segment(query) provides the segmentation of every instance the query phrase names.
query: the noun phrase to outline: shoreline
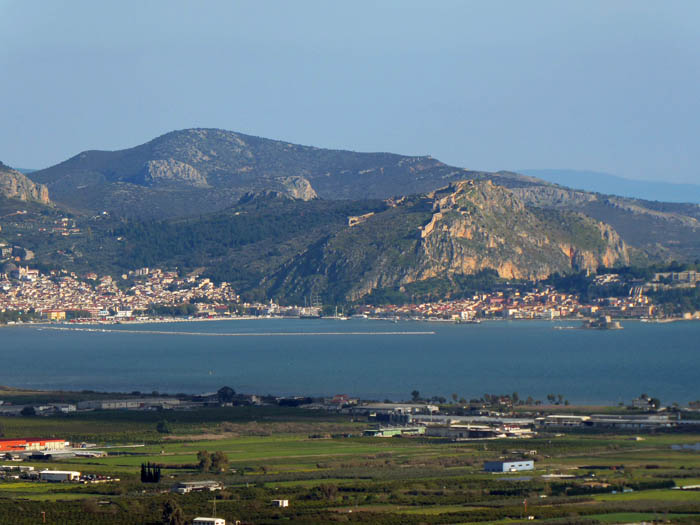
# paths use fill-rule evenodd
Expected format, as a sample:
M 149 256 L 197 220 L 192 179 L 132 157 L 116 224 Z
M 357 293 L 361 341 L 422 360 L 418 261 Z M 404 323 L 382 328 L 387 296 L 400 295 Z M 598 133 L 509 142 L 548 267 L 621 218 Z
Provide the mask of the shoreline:
M 231 321 L 297 320 L 347 321 L 352 320 L 381 321 L 396 323 L 401 322 L 433 323 L 465 325 L 493 322 L 547 322 L 551 323 L 582 322 L 588 321 L 595 318 L 582 317 L 553 319 L 505 319 L 501 318 L 479 319 L 479 323 L 463 322 L 447 319 L 414 318 L 406 319 L 391 317 L 373 317 L 351 318 L 326 317 L 308 318 L 293 316 L 221 316 L 219 317 L 195 318 L 181 318 L 175 317 L 131 319 L 117 320 L 113 319 L 107 320 L 78 320 L 74 322 L 68 321 L 49 321 L 45 320 L 37 321 L 0 323 L 0 328 L 7 327 L 34 326 L 98 326 L 188 323 Z M 624 322 L 639 322 L 647 324 L 666 324 L 687 321 L 699 321 L 700 319 L 690 318 L 674 317 L 670 318 L 649 319 L 643 318 L 621 318 L 613 320 Z
M 156 393 L 145 391 L 139 391 L 137 395 L 132 391 L 118 391 L 87 389 L 74 390 L 24 388 L 5 384 L 0 386 L 0 398 L 4 394 L 6 399 L 19 396 L 34 396 L 38 397 L 56 395 L 63 397 L 71 395 L 98 400 L 108 398 L 138 399 L 155 398 L 179 398 L 206 395 L 199 391 L 164 391 L 160 390 Z M 536 411 L 540 412 L 557 411 L 564 411 L 575 412 L 583 410 L 592 411 L 599 409 L 619 408 L 619 403 L 614 401 L 608 403 L 585 400 L 577 403 L 572 401 L 569 405 L 545 403 L 538 405 L 518 405 L 516 412 L 525 411 Z M 319 392 L 310 393 L 288 392 L 269 392 L 265 395 L 248 392 L 237 392 L 237 395 L 246 396 L 263 396 L 268 395 L 281 398 L 297 398 L 302 397 L 319 398 L 327 398 L 332 397 L 336 394 L 330 393 L 326 394 Z M 409 399 L 395 399 L 387 402 L 393 404 L 437 404 L 431 399 L 423 399 L 417 400 Z M 369 397 L 365 398 L 358 396 L 360 403 L 387 403 L 377 398 Z M 446 406 L 451 406 L 455 403 L 445 403 Z M 302 405 L 294 408 L 306 408 Z M 124 409 L 111 409 L 115 410 L 126 410 Z M 9 417 L 1 415 L 0 417 Z

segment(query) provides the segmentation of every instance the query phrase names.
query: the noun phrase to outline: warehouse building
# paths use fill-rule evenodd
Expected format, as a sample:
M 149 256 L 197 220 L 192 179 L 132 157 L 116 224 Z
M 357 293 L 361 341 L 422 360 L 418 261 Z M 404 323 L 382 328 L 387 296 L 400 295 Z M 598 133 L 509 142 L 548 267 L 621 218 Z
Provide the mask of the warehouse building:
M 204 481 L 200 481 L 182 482 L 175 484 L 170 491 L 179 494 L 186 494 L 192 492 L 198 492 L 222 490 L 223 488 L 223 484 L 217 481 L 211 481 L 208 480 Z
M 163 409 L 177 408 L 180 404 L 179 399 L 168 397 L 150 397 L 148 398 L 107 399 L 80 401 L 76 407 L 80 410 L 126 410 Z
M 192 521 L 193 525 L 226 525 L 226 521 L 220 518 L 206 517 L 197 517 Z
M 0 452 L 14 452 L 37 451 L 42 451 L 63 450 L 71 444 L 63 439 L 53 439 L 31 438 L 24 438 L 22 439 L 0 439 Z
M 484 471 L 489 472 L 513 472 L 534 470 L 534 460 L 526 460 L 524 461 L 490 461 L 484 463 Z
M 425 434 L 426 427 L 422 426 L 414 426 L 410 427 L 384 427 L 369 429 L 363 431 L 363 436 L 368 437 L 389 437 L 412 436 L 421 435 Z
M 81 472 L 75 471 L 58 471 L 44 470 L 39 473 L 40 480 L 45 481 L 54 482 L 75 481 L 79 481 Z

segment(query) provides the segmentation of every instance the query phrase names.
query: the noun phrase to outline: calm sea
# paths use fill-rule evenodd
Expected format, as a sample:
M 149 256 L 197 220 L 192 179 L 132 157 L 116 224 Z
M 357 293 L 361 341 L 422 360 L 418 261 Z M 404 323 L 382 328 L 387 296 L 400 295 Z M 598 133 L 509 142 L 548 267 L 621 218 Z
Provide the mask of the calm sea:
M 107 331 L 59 330 L 33 325 L 0 328 L 0 384 L 26 388 L 116 391 L 211 392 L 226 384 L 240 392 L 285 395 L 328 395 L 344 393 L 365 398 L 401 400 L 410 398 L 411 391 L 419 390 L 422 396 L 479 397 L 485 393 L 513 393 L 545 400 L 547 394 L 561 394 L 571 402 L 616 404 L 646 393 L 668 403 L 700 399 L 700 322 L 661 324 L 626 322 L 622 331 L 595 331 L 567 328 L 577 326 L 579 322 L 487 322 L 477 325 L 419 322 L 392 322 L 365 320 L 280 320 L 268 319 L 109 326 Z

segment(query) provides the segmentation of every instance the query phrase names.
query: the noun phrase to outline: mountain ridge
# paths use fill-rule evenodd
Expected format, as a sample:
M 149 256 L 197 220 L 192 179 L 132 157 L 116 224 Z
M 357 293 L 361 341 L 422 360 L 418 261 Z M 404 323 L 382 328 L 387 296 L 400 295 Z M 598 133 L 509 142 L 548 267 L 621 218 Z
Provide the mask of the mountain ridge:
M 169 132 L 143 144 L 123 150 L 109 151 L 94 150 L 82 152 L 59 164 L 30 173 L 32 180 L 47 185 L 57 200 L 75 208 L 93 212 L 105 210 L 135 216 L 153 216 L 153 207 L 142 204 L 145 199 L 154 202 L 157 209 L 172 216 L 185 216 L 195 211 L 216 211 L 234 204 L 240 196 L 250 191 L 278 190 L 302 199 L 319 198 L 361 200 L 430 191 L 450 180 L 491 177 L 526 184 L 531 178 L 514 174 L 491 174 L 451 167 L 429 156 L 407 156 L 384 152 L 362 153 L 305 146 L 218 129 L 198 128 Z M 186 206 L 179 202 L 189 200 L 192 205 Z M 178 197 L 182 193 L 189 198 Z
M 428 194 L 412 196 L 391 203 L 387 210 L 375 213 L 356 224 L 317 241 L 262 283 L 268 295 L 300 298 L 317 294 L 334 302 L 355 301 L 378 289 L 405 285 L 447 276 L 473 275 L 486 270 L 493 270 L 503 279 L 543 280 L 554 273 L 567 273 L 630 262 L 628 247 L 612 227 L 581 215 L 559 211 L 530 209 L 511 191 L 487 181 L 457 181 Z
M 694 260 L 700 257 L 700 205 L 657 202 L 572 189 L 529 176 L 507 171 L 492 172 L 476 171 L 450 166 L 430 156 L 404 156 L 392 153 L 361 153 L 304 146 L 219 129 L 197 128 L 170 132 L 136 147 L 112 152 L 98 151 L 83 152 L 55 166 L 31 173 L 32 181 L 47 185 L 54 201 L 71 209 L 93 214 L 106 210 L 116 216 L 153 220 L 190 217 L 221 211 L 234 206 L 245 194 L 273 191 L 298 199 L 365 200 L 426 193 L 458 180 L 489 180 L 514 191 L 526 205 L 582 213 L 612 226 L 628 243 L 640 249 L 641 259 Z

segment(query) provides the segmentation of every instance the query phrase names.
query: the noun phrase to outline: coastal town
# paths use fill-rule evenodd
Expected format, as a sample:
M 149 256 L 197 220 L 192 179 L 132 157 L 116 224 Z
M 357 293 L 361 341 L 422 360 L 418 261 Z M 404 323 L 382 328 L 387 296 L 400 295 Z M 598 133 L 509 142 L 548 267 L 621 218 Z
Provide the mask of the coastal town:
M 185 316 L 193 318 L 228 318 L 238 316 L 301 317 L 321 317 L 346 318 L 341 312 L 324 310 L 318 299 L 311 298 L 303 305 L 281 305 L 272 300 L 265 302 L 244 302 L 228 282 L 217 283 L 195 272 L 182 275 L 177 271 L 146 267 L 133 270 L 116 277 L 91 272 L 81 275 L 65 270 L 52 270 L 47 273 L 6 259 L 0 266 L 0 313 L 31 314 L 32 320 L 56 321 L 75 320 L 131 321 Z M 700 272 L 686 271 L 657 273 L 649 282 L 625 282 L 619 274 L 609 273 L 595 276 L 594 283 L 603 290 L 607 287 L 616 292 L 585 302 L 576 294 L 560 292 L 551 286 L 534 286 L 529 289 L 513 286 L 456 299 L 395 305 L 357 305 L 349 314 L 365 318 L 475 322 L 488 319 L 535 319 L 546 320 L 592 318 L 663 320 L 666 316 L 653 302 L 647 292 L 661 289 L 694 288 L 700 280 Z M 688 311 L 679 316 L 686 319 L 700 318 L 700 312 Z

